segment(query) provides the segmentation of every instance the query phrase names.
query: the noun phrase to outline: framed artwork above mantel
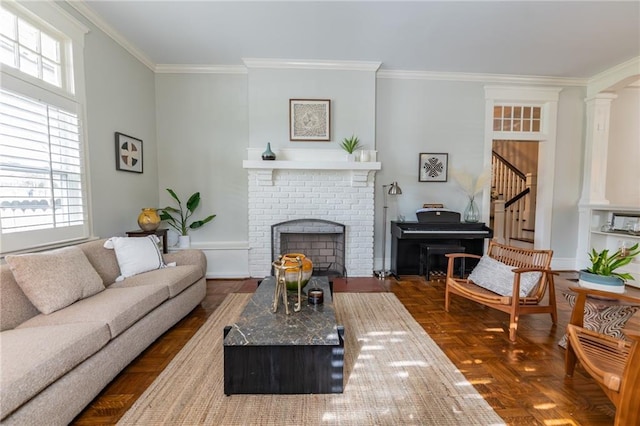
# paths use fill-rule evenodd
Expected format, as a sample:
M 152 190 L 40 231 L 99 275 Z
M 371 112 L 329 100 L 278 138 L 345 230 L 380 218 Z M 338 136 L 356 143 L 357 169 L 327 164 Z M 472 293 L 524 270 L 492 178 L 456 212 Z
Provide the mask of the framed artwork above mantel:
M 331 101 L 328 99 L 289 99 L 289 119 L 290 141 L 330 141 L 330 107 Z

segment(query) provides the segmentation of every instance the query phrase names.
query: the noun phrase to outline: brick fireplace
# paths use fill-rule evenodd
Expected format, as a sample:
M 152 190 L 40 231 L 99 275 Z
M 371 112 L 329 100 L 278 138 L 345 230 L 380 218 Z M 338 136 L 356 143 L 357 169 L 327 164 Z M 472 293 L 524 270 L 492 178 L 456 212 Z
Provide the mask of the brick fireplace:
M 313 275 L 317 276 L 340 277 L 346 276 L 345 257 L 345 225 L 321 219 L 297 219 L 276 224 L 271 226 L 271 260 L 277 260 L 282 253 L 302 253 L 313 261 Z
M 345 228 L 341 237 L 344 242 L 344 264 L 337 266 L 348 276 L 371 276 L 373 271 L 374 233 L 374 194 L 375 170 L 380 170 L 380 163 L 374 161 L 363 163 L 347 163 L 343 152 L 336 150 L 277 150 L 278 161 L 263 161 L 259 159 L 260 150 L 249 148 L 249 160 L 243 161 L 243 168 L 248 169 L 249 243 L 249 272 L 252 277 L 270 276 L 272 257 L 283 253 L 271 253 L 283 247 L 272 248 L 272 226 L 290 221 L 307 220 L 312 222 L 329 221 Z M 370 152 L 370 157 L 375 158 L 375 152 Z M 320 260 L 319 265 L 328 263 Z

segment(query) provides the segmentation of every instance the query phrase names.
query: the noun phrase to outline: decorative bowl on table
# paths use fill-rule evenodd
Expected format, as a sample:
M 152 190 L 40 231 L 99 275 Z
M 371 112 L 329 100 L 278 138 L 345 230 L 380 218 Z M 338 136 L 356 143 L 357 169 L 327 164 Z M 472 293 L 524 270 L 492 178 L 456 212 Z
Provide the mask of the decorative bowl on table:
M 307 284 L 311 277 L 313 272 L 313 262 L 303 254 L 299 253 L 289 253 L 283 255 L 281 260 L 286 268 L 285 277 L 286 286 L 288 291 L 297 291 L 298 285 L 298 274 L 300 270 L 298 259 L 299 259 L 302 265 L 302 273 L 301 286 L 302 288 Z

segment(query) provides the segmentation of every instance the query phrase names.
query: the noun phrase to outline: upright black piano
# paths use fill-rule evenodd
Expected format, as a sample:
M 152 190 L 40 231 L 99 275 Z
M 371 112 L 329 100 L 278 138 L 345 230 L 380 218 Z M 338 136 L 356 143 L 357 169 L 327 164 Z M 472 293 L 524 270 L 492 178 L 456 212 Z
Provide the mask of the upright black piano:
M 412 222 L 403 222 L 391 221 L 391 231 L 392 236 L 391 249 L 391 272 L 396 275 L 418 275 L 420 268 L 420 245 L 426 243 L 432 243 L 463 246 L 466 253 L 482 255 L 484 251 L 484 240 L 493 238 L 493 231 L 483 223 L 470 223 L 460 222 L 460 213 L 442 209 L 421 209 L 416 212 L 418 221 Z M 469 259 L 464 268 L 469 272 L 477 262 Z

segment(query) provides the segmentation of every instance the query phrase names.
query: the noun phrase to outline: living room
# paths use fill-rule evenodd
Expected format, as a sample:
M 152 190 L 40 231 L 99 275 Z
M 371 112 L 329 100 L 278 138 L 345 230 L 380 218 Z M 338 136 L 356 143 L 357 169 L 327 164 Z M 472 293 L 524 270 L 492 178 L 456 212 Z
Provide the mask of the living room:
M 120 20 L 153 22 L 143 3 L 121 2 L 121 9 L 106 2 L 60 2 L 55 4 L 88 30 L 83 37 L 84 84 L 82 106 L 87 159 L 88 237 L 122 236 L 135 227 L 140 208 L 164 206 L 172 202 L 165 188 L 172 188 L 183 197 L 199 190 L 202 200 L 198 213 L 215 213 L 217 218 L 205 227 L 191 232 L 192 247 L 204 250 L 208 260 L 207 279 L 259 278 L 268 274 L 268 263 L 255 263 L 256 247 L 251 239 L 250 170 L 242 164 L 266 149 L 267 142 L 280 159 L 298 150 L 341 156 L 339 141 L 355 133 L 381 168 L 367 175 L 366 189 L 372 197 L 361 213 L 371 219 L 362 256 L 346 264 L 351 277 L 364 277 L 389 265 L 389 238 L 383 239 L 383 184 L 398 182 L 403 194 L 389 200 L 389 219 L 415 220 L 415 211 L 426 203 L 440 203 L 455 211 L 463 212 L 468 199 L 451 174 L 446 182 L 421 182 L 418 178 L 420 153 L 447 153 L 449 171 L 462 170 L 479 177 L 490 163 L 491 140 L 499 139 L 490 126 L 495 104 L 544 104 L 551 124 L 541 133 L 540 194 L 541 215 L 536 216 L 536 247 L 554 249 L 553 269 L 578 270 L 586 263 L 592 207 L 607 205 L 640 209 L 640 187 L 631 183 L 640 181 L 638 110 L 639 86 L 631 84 L 640 74 L 640 50 L 638 46 L 638 6 L 634 3 L 545 4 L 541 13 L 556 14 L 563 25 L 582 20 L 580 36 L 591 35 L 590 42 L 564 40 L 561 30 L 536 44 L 541 55 L 529 57 L 516 42 L 504 55 L 493 53 L 491 57 L 503 67 L 467 68 L 459 56 L 468 57 L 482 44 L 474 33 L 468 37 L 471 50 L 461 54 L 452 48 L 417 54 L 429 45 L 408 45 L 406 56 L 451 55 L 428 67 L 403 67 L 375 54 L 332 55 L 322 50 L 304 56 L 265 48 L 233 53 L 234 61 L 193 61 L 163 58 L 163 46 L 148 46 L 116 29 Z M 289 140 L 289 99 L 331 99 L 331 138 L 327 142 L 294 142 Z M 132 173 L 116 170 L 114 151 L 115 131 L 143 141 L 143 173 Z M 607 100 L 611 132 L 605 138 L 597 134 L 600 124 L 594 111 L 612 90 L 618 97 Z M 480 4 L 460 4 L 446 13 L 494 19 Z M 266 28 L 284 26 L 267 4 L 252 6 L 251 14 L 268 16 Z M 546 37 L 537 30 L 525 33 L 526 13 L 516 11 L 512 29 L 520 27 L 523 37 Z M 484 190 L 477 199 L 484 223 L 489 221 L 490 191 Z M 241 14 L 242 5 L 220 3 L 220 16 Z M 153 5 L 169 15 L 184 7 L 175 1 Z M 182 26 L 184 34 L 171 33 L 173 44 L 188 45 L 188 28 Z M 294 27 L 299 31 L 312 24 L 301 18 Z M 597 59 L 593 46 L 604 43 Z M 323 45 L 321 34 L 310 45 Z M 321 19 L 326 32 L 334 25 Z M 350 180 L 350 171 L 335 172 Z M 217 41 L 231 35 L 209 35 Z M 274 221 L 300 218 L 292 214 Z M 37 7 L 20 1 L 18 7 Z M 497 42 L 489 51 L 501 50 Z M 544 56 L 544 44 L 552 53 Z
M 202 231 L 191 233 L 196 247 L 212 250 L 212 278 L 249 276 L 248 209 L 248 178 L 242 162 L 248 158 L 247 147 L 263 151 L 269 141 L 276 152 L 282 149 L 337 149 L 341 138 L 357 133 L 366 149 L 376 150 L 383 169 L 375 173 L 375 270 L 381 266 L 382 201 L 380 184 L 398 180 L 404 195 L 393 201 L 392 216 L 415 218 L 415 210 L 425 203 L 442 203 L 452 210 L 463 211 L 467 199 L 452 179 L 443 183 L 419 183 L 417 177 L 417 159 L 420 152 L 445 152 L 449 154 L 449 166 L 479 176 L 487 163 L 485 133 L 485 85 L 493 85 L 491 81 L 454 81 L 456 75 L 423 75 L 420 79 L 388 78 L 383 70 L 328 70 L 273 68 L 280 65 L 242 64 L 205 74 L 166 72 L 159 65 L 155 73 L 124 52 L 107 37 L 95 30 L 87 35 L 86 60 L 96 55 L 95 73 L 87 72 L 90 155 L 94 231 L 96 235 L 118 234 L 132 227 L 139 208 L 167 204 L 169 200 L 164 188 L 172 188 L 181 193 L 202 191 L 202 211 L 217 213 L 216 221 Z M 587 81 L 592 75 L 580 82 L 560 79 L 554 89 L 558 90 L 557 148 L 549 153 L 553 166 L 543 162 L 539 175 L 549 177 L 552 190 L 541 200 L 547 207 L 539 233 L 546 236 L 540 244 L 554 248 L 556 266 L 561 269 L 573 268 L 582 251 L 578 244 L 579 205 L 590 204 L 595 195 L 582 196 L 586 129 L 584 99 L 588 92 Z M 288 99 L 296 97 L 333 99 L 332 142 L 288 142 Z M 91 161 L 110 157 L 112 133 L 117 130 L 145 141 L 145 172 L 140 176 L 119 172 L 102 161 Z M 634 155 L 617 155 L 617 166 L 605 168 L 608 173 L 619 173 L 607 180 L 607 187 L 617 188 L 638 179 L 632 163 Z M 638 205 L 639 194 L 627 191 L 627 197 L 608 200 L 614 205 Z M 633 137 L 628 137 L 621 148 L 612 152 L 634 153 Z M 488 193 L 479 202 L 485 216 L 488 212 Z M 636 65 L 631 61 L 624 72 L 634 73 Z M 92 36 L 102 42 L 95 48 L 91 48 Z M 190 173 L 185 174 L 183 167 L 188 166 Z M 107 54 L 114 49 L 116 57 Z

